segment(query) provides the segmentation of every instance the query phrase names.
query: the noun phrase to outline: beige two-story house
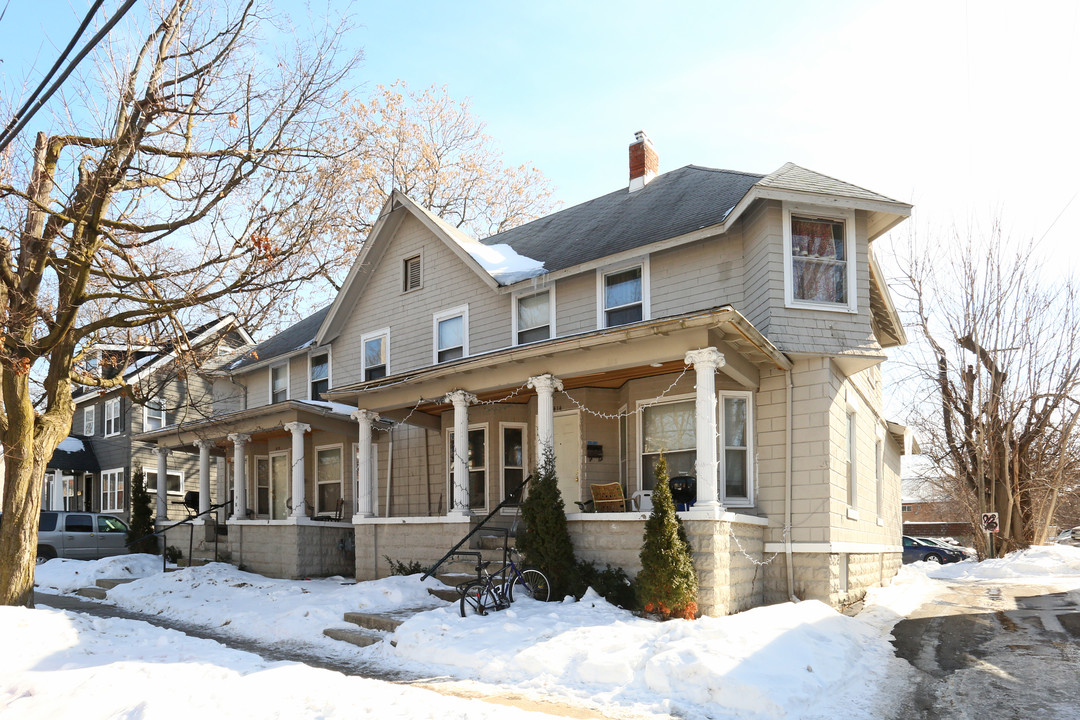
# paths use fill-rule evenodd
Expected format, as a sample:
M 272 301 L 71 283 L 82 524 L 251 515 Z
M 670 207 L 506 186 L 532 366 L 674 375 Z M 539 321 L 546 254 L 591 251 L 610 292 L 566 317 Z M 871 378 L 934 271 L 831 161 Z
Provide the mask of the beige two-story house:
M 143 436 L 165 447 L 204 446 L 226 458 L 238 508 L 230 523 L 229 541 L 252 569 L 292 576 L 347 568 L 361 580 L 388 573 L 383 556 L 432 563 L 469 529 L 471 521 L 497 507 L 548 452 L 552 453 L 578 556 L 635 572 L 657 457 L 665 454 L 671 475 L 690 479 L 692 491 L 682 515 L 694 548 L 704 613 L 721 614 L 797 596 L 842 604 L 892 575 L 901 562 L 899 458 L 904 451 L 905 429 L 882 416 L 882 350 L 906 340 L 872 250 L 874 240 L 908 216 L 911 206 L 791 164 L 765 175 L 689 166 L 660 175 L 652 143 L 641 133 L 631 145 L 629 186 L 479 242 L 398 192 L 392 194 L 333 304 L 218 371 L 213 420 L 171 427 Z M 593 484 L 619 482 L 631 503 L 626 512 L 585 513 Z

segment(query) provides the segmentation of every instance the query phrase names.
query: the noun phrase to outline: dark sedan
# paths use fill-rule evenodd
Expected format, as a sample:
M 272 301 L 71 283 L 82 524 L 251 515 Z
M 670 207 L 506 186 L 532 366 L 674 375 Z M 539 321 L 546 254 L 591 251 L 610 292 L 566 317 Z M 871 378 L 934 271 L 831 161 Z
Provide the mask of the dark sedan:
M 903 536 L 903 563 L 922 561 L 938 563 L 950 563 L 963 561 L 966 557 L 960 549 L 952 549 L 929 543 L 907 536 Z

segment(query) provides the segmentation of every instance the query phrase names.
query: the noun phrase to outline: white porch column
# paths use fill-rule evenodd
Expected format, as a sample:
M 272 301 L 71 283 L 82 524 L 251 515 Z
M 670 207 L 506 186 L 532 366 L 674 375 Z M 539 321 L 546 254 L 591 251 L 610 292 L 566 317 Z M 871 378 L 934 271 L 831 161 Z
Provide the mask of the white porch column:
M 476 396 L 462 390 L 455 390 L 445 396 L 446 401 L 451 402 L 454 407 L 454 484 L 452 490 L 453 501 L 452 507 L 448 509 L 448 515 L 464 516 L 470 514 L 469 489 L 468 436 L 468 405 L 477 400 Z
M 529 378 L 527 383 L 529 387 L 537 391 L 537 413 L 536 430 L 537 436 L 536 451 L 536 461 L 538 468 L 548 452 L 554 453 L 554 408 L 553 393 L 563 389 L 563 383 L 558 379 L 549 373 Z
M 719 509 L 717 449 L 718 444 L 717 429 L 717 403 L 715 383 L 715 371 L 726 363 L 723 355 L 714 346 L 686 352 L 685 363 L 693 365 L 696 373 L 696 488 L 697 496 L 694 510 L 708 510 Z
M 245 445 L 250 439 L 250 434 L 232 433 L 227 436 L 228 440 L 232 442 L 234 451 L 233 490 L 233 510 L 232 519 L 238 520 L 247 519 L 247 505 L 245 459 Z
M 52 480 L 52 489 L 50 501 L 50 509 L 56 511 L 60 511 L 64 510 L 64 500 L 63 471 L 60 469 L 55 469 Z
M 212 504 L 210 494 L 210 450 L 214 445 L 214 441 L 203 439 L 194 442 L 199 449 L 199 514 L 208 512 Z M 207 516 L 202 516 L 201 520 L 206 521 Z
M 360 517 L 374 517 L 374 479 L 372 474 L 371 451 L 373 424 L 378 418 L 378 413 L 363 409 L 358 409 L 351 414 L 352 418 L 357 421 L 359 428 L 358 436 L 357 469 L 358 484 L 356 499 L 356 515 Z
M 164 447 L 159 446 L 154 449 L 157 456 L 157 466 L 156 473 L 157 477 L 156 500 L 156 520 L 161 521 L 166 520 L 168 516 L 167 497 L 167 484 L 168 456 L 173 451 Z
M 291 516 L 296 518 L 307 517 L 305 490 L 305 449 L 304 434 L 312 429 L 308 424 L 297 422 L 291 422 L 284 425 L 284 429 L 292 433 L 292 509 Z

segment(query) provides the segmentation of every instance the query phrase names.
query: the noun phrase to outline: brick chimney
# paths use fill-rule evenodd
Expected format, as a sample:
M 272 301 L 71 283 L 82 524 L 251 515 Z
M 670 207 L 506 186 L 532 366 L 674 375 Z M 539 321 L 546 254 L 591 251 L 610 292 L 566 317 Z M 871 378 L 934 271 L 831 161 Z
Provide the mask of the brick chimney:
M 654 147 L 644 131 L 637 131 L 635 135 L 635 142 L 629 145 L 629 191 L 633 192 L 642 188 L 657 176 L 659 165 L 658 156 Z

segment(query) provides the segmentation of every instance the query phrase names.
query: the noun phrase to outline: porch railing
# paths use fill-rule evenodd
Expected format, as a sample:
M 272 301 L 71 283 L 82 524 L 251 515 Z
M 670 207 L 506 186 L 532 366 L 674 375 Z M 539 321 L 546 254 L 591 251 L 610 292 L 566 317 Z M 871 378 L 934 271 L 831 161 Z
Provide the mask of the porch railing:
M 168 531 L 185 524 L 189 526 L 189 543 L 188 566 L 191 567 L 193 550 L 193 536 L 194 526 L 193 521 L 198 518 L 229 506 L 233 503 L 231 499 L 219 504 L 212 504 L 208 510 L 194 514 L 180 521 L 125 544 L 125 548 L 130 548 L 152 537 L 164 537 Z M 215 528 L 214 539 L 214 560 L 218 560 L 218 534 Z M 162 546 L 163 573 L 166 569 L 167 559 L 166 546 Z

